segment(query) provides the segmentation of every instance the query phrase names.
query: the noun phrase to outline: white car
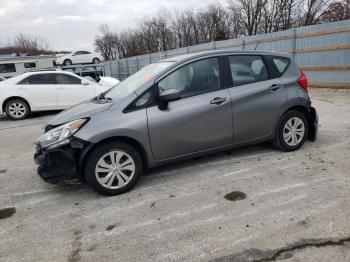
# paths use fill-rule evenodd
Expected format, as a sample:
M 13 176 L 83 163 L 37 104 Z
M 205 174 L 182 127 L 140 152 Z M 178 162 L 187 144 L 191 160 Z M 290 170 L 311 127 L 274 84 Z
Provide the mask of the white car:
M 40 71 L 38 72 L 32 72 L 24 73 L 18 76 L 9 79 L 0 83 L 0 114 L 6 113 L 8 117 L 14 120 L 18 120 L 25 119 L 31 112 L 38 111 L 57 110 L 64 109 L 94 97 L 109 89 L 109 86 L 103 86 L 83 78 L 71 72 L 59 71 Z
M 57 66 L 58 65 L 62 65 L 67 66 L 75 64 L 98 64 L 102 61 L 104 60 L 104 59 L 101 54 L 97 53 L 93 53 L 86 51 L 76 51 L 67 55 L 61 56 L 59 56 L 55 61 Z

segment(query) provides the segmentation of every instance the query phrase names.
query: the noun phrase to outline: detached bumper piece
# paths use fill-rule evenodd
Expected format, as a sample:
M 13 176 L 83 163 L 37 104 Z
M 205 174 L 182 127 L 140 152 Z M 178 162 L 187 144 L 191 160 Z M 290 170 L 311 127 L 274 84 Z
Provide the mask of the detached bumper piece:
M 310 107 L 308 117 L 308 123 L 309 127 L 308 138 L 310 141 L 316 141 L 317 137 L 318 129 L 318 115 L 315 108 L 314 107 Z
M 51 183 L 58 183 L 62 181 L 78 177 L 78 161 L 85 143 L 75 140 L 68 144 L 61 147 L 50 150 L 44 150 L 37 145 L 35 154 L 34 155 L 34 160 L 38 167 L 37 172 L 40 177 L 46 182 Z

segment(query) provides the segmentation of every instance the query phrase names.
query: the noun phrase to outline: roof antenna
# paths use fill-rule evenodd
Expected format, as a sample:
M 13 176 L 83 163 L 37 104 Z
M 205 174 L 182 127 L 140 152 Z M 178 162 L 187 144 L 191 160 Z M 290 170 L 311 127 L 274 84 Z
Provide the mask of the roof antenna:
M 258 41 L 255 46 L 254 49 L 255 51 L 260 43 L 260 41 Z

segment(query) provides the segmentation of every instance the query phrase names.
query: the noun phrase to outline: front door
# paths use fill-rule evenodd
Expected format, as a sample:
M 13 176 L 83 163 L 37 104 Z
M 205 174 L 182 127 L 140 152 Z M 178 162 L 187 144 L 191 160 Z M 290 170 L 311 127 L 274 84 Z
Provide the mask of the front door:
M 160 160 L 171 158 L 188 154 L 230 145 L 233 143 L 233 137 L 232 116 L 230 96 L 228 89 L 221 89 L 218 57 L 199 60 L 186 65 L 176 70 L 158 82 L 157 87 L 159 93 L 168 89 L 178 89 L 181 93 L 181 100 L 170 102 L 166 110 L 161 110 L 156 106 L 147 109 L 149 133 L 153 155 L 155 159 Z
M 74 105 L 86 100 L 92 99 L 95 95 L 95 84 L 85 85 L 81 85 L 81 79 L 72 75 L 56 73 L 55 76 L 57 86 L 58 102 L 58 106 L 63 109 Z
M 239 143 L 261 138 L 267 137 L 272 135 L 277 123 L 282 109 L 287 100 L 287 96 L 283 84 L 279 78 L 270 79 L 266 65 L 262 57 L 257 55 L 235 55 L 229 57 L 229 61 L 233 82 L 233 86 L 229 89 L 232 101 L 233 122 L 234 128 L 234 142 Z

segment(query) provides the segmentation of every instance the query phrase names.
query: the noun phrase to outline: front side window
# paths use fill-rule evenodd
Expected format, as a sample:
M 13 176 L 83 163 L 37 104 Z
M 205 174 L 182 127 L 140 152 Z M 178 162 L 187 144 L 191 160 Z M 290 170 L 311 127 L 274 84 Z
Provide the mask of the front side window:
M 230 66 L 233 82 L 233 86 L 238 86 L 257 82 L 264 81 L 269 79 L 267 69 L 263 60 L 260 56 L 240 55 L 235 56 L 229 56 L 229 60 Z
M 36 67 L 36 63 L 34 62 L 30 62 L 28 63 L 24 63 L 24 67 L 27 68 L 35 68 Z
M 11 73 L 16 72 L 15 64 L 13 63 L 9 63 L 7 64 L 0 64 L 0 73 Z
M 20 85 L 41 85 L 54 84 L 54 80 L 52 74 L 35 74 L 37 75 L 33 75 L 29 76 L 18 83 Z
M 166 90 L 173 89 L 180 91 L 182 99 L 183 98 L 210 92 L 220 90 L 219 62 L 217 57 L 214 58 L 205 59 L 191 63 L 180 68 L 170 74 L 163 79 L 158 83 L 158 88 L 160 93 Z
M 122 98 L 127 96 L 136 90 L 140 87 L 145 83 L 150 80 L 156 75 L 167 68 L 171 66 L 175 62 L 159 62 L 157 63 L 151 64 L 144 67 L 137 72 L 132 75 L 121 82 L 105 93 L 105 96 L 114 99 Z
M 64 74 L 55 74 L 55 76 L 56 84 L 69 85 L 79 85 L 81 84 L 81 80 L 78 78 L 70 75 Z

